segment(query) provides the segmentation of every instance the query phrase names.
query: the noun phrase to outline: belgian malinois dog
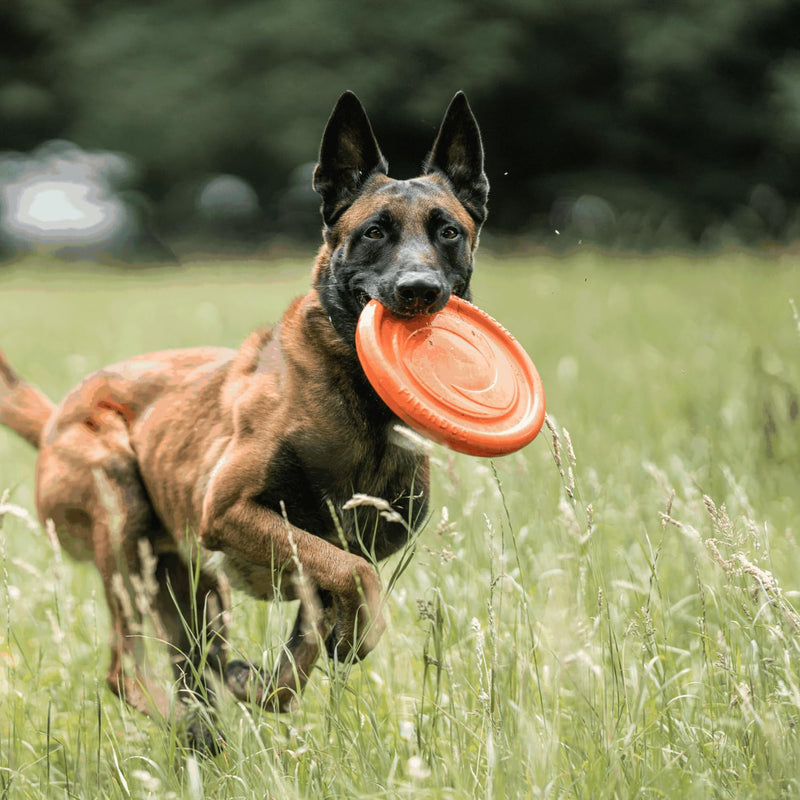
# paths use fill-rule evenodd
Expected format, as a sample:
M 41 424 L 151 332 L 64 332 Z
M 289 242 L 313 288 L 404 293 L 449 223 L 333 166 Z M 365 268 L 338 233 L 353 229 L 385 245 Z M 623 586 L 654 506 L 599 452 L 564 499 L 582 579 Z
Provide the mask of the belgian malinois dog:
M 464 94 L 458 92 L 449 106 L 419 178 L 392 180 L 364 109 L 355 95 L 347 91 L 338 101 L 324 131 L 312 185 L 322 198 L 323 242 L 312 271 L 312 290 L 292 303 L 277 326 L 256 330 L 237 351 L 210 347 L 157 352 L 135 357 L 89 375 L 57 406 L 17 374 L 0 352 L 0 420 L 38 448 L 36 503 L 41 522 L 53 526 L 65 550 L 76 558 L 93 560 L 101 575 L 113 625 L 108 683 L 112 691 L 141 713 L 170 716 L 169 692 L 145 670 L 140 654 L 142 623 L 148 616 L 170 647 L 180 701 L 172 710 L 183 717 L 193 698 L 209 703 L 216 681 L 206 684 L 208 674 L 216 675 L 237 697 L 283 711 L 297 700 L 322 649 L 334 658 L 362 658 L 375 646 L 383 630 L 381 583 L 374 564 L 401 548 L 426 516 L 429 481 L 428 456 L 398 433 L 399 421 L 368 384 L 357 357 L 354 336 L 361 310 L 372 297 L 401 317 L 441 311 L 451 294 L 469 299 L 473 260 L 489 194 L 479 130 Z M 272 675 L 242 660 L 228 661 L 227 623 L 231 584 L 260 599 L 301 600 L 294 629 Z M 186 726 L 191 743 L 214 750 L 220 744 L 216 729 L 203 712 Z M 384 500 L 366 506 L 354 494 Z

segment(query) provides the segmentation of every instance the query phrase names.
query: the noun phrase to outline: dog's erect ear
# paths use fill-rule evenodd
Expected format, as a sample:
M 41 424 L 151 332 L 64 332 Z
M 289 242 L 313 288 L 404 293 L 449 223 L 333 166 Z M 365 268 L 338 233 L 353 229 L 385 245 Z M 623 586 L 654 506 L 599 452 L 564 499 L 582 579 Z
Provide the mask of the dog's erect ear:
M 313 174 L 313 188 L 322 198 L 322 217 L 327 226 L 333 225 L 338 217 L 353 201 L 369 177 L 376 172 L 387 174 L 388 164 L 380 150 L 364 108 L 354 93 L 346 91 L 339 99 L 331 115 L 323 134 L 318 161 Z
M 489 183 L 484 170 L 484 153 L 478 125 L 463 92 L 458 92 L 452 100 L 446 112 L 434 145 L 424 162 L 423 169 L 426 174 L 436 171 L 443 173 L 448 179 L 457 197 L 480 225 L 486 220 Z

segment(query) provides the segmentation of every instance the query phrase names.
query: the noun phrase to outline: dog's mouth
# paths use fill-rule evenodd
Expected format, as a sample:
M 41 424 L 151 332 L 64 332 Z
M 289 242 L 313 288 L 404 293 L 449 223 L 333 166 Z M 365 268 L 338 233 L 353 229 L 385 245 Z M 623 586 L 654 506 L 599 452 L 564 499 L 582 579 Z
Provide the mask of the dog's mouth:
M 359 309 L 359 311 L 363 311 L 364 308 L 372 298 L 370 296 L 367 292 L 361 289 L 357 289 L 354 293 L 354 297 L 357 305 Z
M 463 284 L 457 284 L 441 298 L 432 304 L 426 304 L 404 305 L 377 297 L 375 298 L 362 288 L 354 289 L 352 294 L 353 300 L 360 314 L 366 306 L 372 299 L 376 299 L 395 316 L 406 319 L 435 314 L 443 309 L 451 295 L 462 296 L 465 288 Z
M 405 319 L 411 319 L 416 317 L 432 315 L 439 312 L 441 309 L 439 306 L 434 308 L 390 308 L 390 311 L 397 317 Z
M 451 293 L 448 293 L 446 298 L 441 299 L 432 305 L 424 304 L 405 305 L 395 302 L 391 299 L 386 300 L 380 297 L 374 298 L 390 312 L 394 316 L 405 319 L 411 319 L 416 317 L 434 315 L 443 309 Z M 359 308 L 361 312 L 369 301 L 373 298 L 365 292 L 359 292 L 354 295 Z

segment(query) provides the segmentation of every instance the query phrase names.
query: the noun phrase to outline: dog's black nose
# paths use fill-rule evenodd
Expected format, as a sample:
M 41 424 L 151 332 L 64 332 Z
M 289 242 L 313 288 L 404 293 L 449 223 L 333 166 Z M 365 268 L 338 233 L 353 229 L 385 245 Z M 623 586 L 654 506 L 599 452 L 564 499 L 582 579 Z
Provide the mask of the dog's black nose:
M 395 296 L 401 311 L 407 313 L 430 313 L 442 295 L 444 288 L 441 281 L 436 275 L 425 272 L 409 272 L 400 276 L 395 286 Z

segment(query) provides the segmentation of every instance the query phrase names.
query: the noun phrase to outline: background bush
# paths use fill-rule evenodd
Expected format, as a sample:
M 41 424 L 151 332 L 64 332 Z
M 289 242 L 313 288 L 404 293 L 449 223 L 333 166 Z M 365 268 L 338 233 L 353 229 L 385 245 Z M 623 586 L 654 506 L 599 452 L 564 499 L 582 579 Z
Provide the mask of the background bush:
M 0 13 L 0 148 L 26 151 L 55 136 L 82 146 L 129 153 L 139 171 L 122 181 L 154 206 L 156 224 L 169 236 L 216 232 L 197 212 L 196 199 L 208 177 L 222 173 L 242 177 L 257 191 L 258 209 L 236 226 L 227 218 L 216 233 L 253 241 L 278 232 L 316 237 L 316 199 L 309 189 L 307 164 L 315 158 L 322 126 L 336 98 L 346 87 L 355 90 L 367 106 L 395 176 L 415 173 L 453 92 L 466 90 L 485 133 L 492 186 L 492 231 L 531 235 L 554 247 L 590 241 L 627 247 L 757 245 L 795 238 L 800 230 L 796 204 L 800 195 L 800 6 L 788 0 L 653 4 L 634 0 L 493 0 L 490 4 L 461 0 L 327 3 L 316 0 L 147 1 L 38 0 L 4 3 Z

